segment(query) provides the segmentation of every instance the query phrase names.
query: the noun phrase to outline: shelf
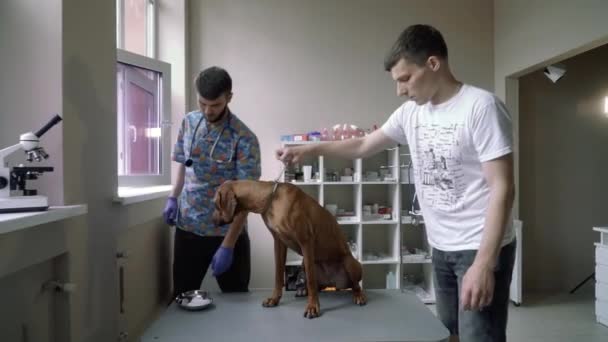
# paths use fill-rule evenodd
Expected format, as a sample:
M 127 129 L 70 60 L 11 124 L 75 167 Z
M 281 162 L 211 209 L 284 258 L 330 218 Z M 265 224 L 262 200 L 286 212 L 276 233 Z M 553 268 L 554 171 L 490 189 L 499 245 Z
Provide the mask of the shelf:
M 423 274 L 421 287 L 429 292 L 428 297 L 434 295 L 434 289 L 430 275 L 432 271 L 431 259 L 409 254 L 410 259 L 401 257 L 402 241 L 409 237 L 413 245 L 407 247 L 416 247 L 424 250 L 427 246 L 420 235 L 426 233 L 423 218 L 405 215 L 410 208 L 414 190 L 412 186 L 414 180 L 412 171 L 408 166 L 410 161 L 407 147 L 395 146 L 370 157 L 353 159 L 337 158 L 326 156 L 310 157 L 298 164 L 302 165 L 313 165 L 323 180 L 316 179 L 306 182 L 301 178 L 291 183 L 299 187 L 324 207 L 330 203 L 351 214 L 350 220 L 338 220 L 343 217 L 335 217 L 340 228 L 346 235 L 349 242 L 357 243 L 357 260 L 366 267 L 362 282 L 364 287 L 379 288 L 386 288 L 386 274 L 390 271 L 400 275 L 406 270 Z M 369 204 L 392 208 L 392 215 L 380 216 L 363 216 L 363 207 Z M 318 141 L 282 141 L 283 146 L 309 145 L 323 143 Z M 301 266 L 301 256 L 291 253 L 288 257 L 287 266 Z M 347 168 L 351 170 L 353 178 L 340 178 Z M 397 286 L 401 287 L 401 282 L 398 278 Z M 423 302 L 435 302 L 432 298 Z M 338 178 L 331 176 L 336 171 Z
M 593 227 L 593 230 L 598 232 L 607 233 L 608 233 L 608 227 L 604 226 L 600 227 Z
M 416 220 L 416 222 L 414 225 L 414 221 L 411 216 L 402 216 L 401 219 L 401 224 L 404 225 L 412 225 L 416 226 L 425 224 L 424 223 L 424 220 Z
M 388 225 L 397 224 L 399 223 L 395 220 L 362 220 L 361 223 L 365 225 Z
M 360 184 L 365 185 L 395 185 L 399 183 L 395 182 L 367 182 L 341 181 L 313 182 L 303 182 L 299 181 L 301 182 L 288 182 L 288 183 L 296 185 L 358 185 Z M 403 184 L 408 184 L 406 183 L 400 183 Z
M 361 224 L 361 221 L 357 220 L 353 221 L 349 220 L 337 220 L 338 224 L 341 225 L 356 225 Z
M 393 258 L 384 258 L 386 259 L 370 260 L 365 260 L 361 262 L 362 264 L 367 265 L 376 265 L 395 264 L 399 264 L 399 260 L 397 260 Z
M 323 183 L 321 182 L 288 182 L 288 184 L 307 186 L 311 186 L 320 185 Z
M 432 263 L 432 259 L 431 258 L 427 258 L 423 260 L 402 260 L 402 264 L 430 264 Z
M 281 142 L 283 146 L 289 146 L 306 145 L 317 144 L 322 143 L 327 141 L 283 141 Z
M 341 140 L 331 140 L 329 141 L 281 141 L 282 145 L 284 146 L 303 145 L 317 144 L 321 143 L 339 141 Z M 385 149 L 385 151 L 394 151 L 399 147 L 395 147 L 391 148 Z
M 602 245 L 608 245 L 608 227 L 593 227 L 593 230 L 599 232 L 600 234 L 600 240 L 599 244 Z
M 327 185 L 354 185 L 361 184 L 361 182 L 354 182 L 346 181 L 344 182 L 339 181 L 335 182 L 322 182 L 322 184 Z

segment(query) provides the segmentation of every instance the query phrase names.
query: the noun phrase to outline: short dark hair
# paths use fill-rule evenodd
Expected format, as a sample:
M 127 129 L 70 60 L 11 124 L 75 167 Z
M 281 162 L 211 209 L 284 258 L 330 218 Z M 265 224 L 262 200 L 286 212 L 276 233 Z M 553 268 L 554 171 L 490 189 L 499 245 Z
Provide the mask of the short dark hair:
M 386 57 L 384 63 L 384 67 L 386 71 L 390 71 L 402 58 L 421 66 L 424 65 L 430 56 L 436 56 L 445 59 L 448 57 L 448 49 L 442 34 L 435 28 L 429 25 L 418 24 L 407 27 L 399 36 Z
M 200 72 L 195 81 L 195 85 L 199 95 L 204 98 L 210 100 L 215 100 L 223 94 L 227 92 L 230 93 L 232 88 L 232 79 L 226 70 L 216 66 L 212 66 Z

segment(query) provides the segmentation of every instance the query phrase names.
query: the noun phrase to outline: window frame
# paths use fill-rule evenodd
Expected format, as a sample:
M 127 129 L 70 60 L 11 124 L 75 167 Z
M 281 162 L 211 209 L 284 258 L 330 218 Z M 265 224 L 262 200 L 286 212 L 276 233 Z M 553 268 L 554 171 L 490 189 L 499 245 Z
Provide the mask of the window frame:
M 141 0 L 147 2 L 146 11 L 146 56 L 154 59 L 158 58 L 158 14 L 158 0 Z M 116 0 L 116 10 L 117 30 L 116 34 L 117 45 L 117 49 L 125 50 L 125 25 L 124 15 L 125 11 L 125 0 Z
M 118 175 L 118 187 L 136 187 L 166 185 L 171 184 L 171 79 L 171 64 L 137 54 L 121 49 L 117 49 L 117 64 L 120 63 L 157 72 L 160 74 L 160 92 L 159 101 L 161 137 L 161 155 L 159 159 L 160 165 L 160 175 Z M 118 166 L 119 160 L 118 149 L 117 148 L 116 162 Z M 118 128 L 119 123 L 117 121 L 117 134 L 121 134 Z M 120 136 L 117 135 L 117 141 Z

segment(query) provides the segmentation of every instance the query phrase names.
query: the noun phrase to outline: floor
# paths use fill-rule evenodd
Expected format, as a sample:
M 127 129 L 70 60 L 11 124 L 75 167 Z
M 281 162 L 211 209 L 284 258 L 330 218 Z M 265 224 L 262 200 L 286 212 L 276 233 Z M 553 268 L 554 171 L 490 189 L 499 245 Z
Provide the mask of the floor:
M 608 327 L 595 322 L 594 303 L 594 290 L 591 282 L 573 294 L 531 294 L 524 297 L 524 302 L 520 307 L 510 306 L 507 338 L 508 342 L 543 342 L 547 341 L 556 342 L 608 342 Z M 435 312 L 434 306 L 429 304 L 428 308 Z

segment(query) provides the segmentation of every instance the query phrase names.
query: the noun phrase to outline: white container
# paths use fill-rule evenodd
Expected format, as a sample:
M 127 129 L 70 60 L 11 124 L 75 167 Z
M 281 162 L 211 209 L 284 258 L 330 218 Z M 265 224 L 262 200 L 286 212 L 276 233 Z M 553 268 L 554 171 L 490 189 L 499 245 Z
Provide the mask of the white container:
M 396 283 L 396 277 L 392 270 L 387 273 L 386 280 L 386 288 L 389 289 L 395 289 L 397 288 Z
M 338 208 L 337 204 L 326 204 L 325 207 L 333 216 L 336 216 L 338 209 Z
M 310 165 L 305 165 L 302 167 L 303 171 L 304 181 L 307 182 L 311 182 L 312 180 L 312 166 Z

